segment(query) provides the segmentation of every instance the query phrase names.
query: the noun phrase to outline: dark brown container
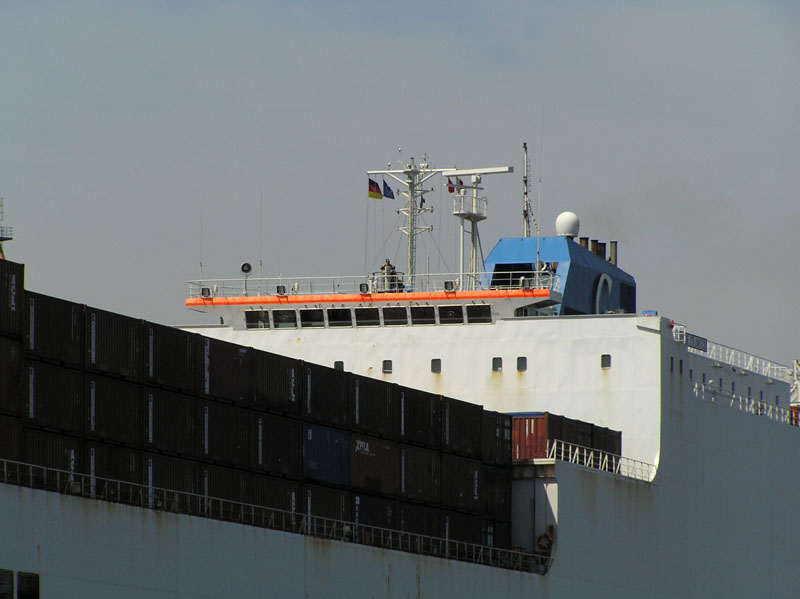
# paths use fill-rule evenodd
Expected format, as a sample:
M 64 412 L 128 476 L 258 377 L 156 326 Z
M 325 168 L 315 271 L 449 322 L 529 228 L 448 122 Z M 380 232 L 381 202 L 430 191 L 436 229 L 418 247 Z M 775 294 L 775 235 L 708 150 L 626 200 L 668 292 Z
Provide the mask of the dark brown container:
M 482 545 L 502 549 L 509 549 L 511 544 L 511 525 L 507 522 L 498 522 L 491 520 L 482 520 Z
M 440 395 L 434 394 L 401 386 L 397 387 L 396 393 L 397 415 L 396 419 L 397 437 L 401 442 L 424 446 L 433 449 L 439 449 L 441 445 Z
M 24 389 L 24 406 L 23 417 L 27 423 L 48 429 L 80 435 L 84 434 L 84 387 L 83 372 L 69 368 L 48 364 L 26 359 L 23 371 Z
M 82 471 L 88 476 L 88 486 L 85 490 L 93 496 L 114 501 L 120 501 L 132 503 L 138 502 L 140 487 L 143 475 L 142 466 L 142 453 L 138 450 L 90 441 L 84 444 L 84 456 L 85 464 Z
M 363 494 L 354 493 L 351 513 L 356 527 L 360 525 L 395 530 L 397 517 L 395 500 Z M 380 536 L 371 535 L 366 531 L 361 531 L 363 541 L 368 544 L 380 542 Z
M 143 453 L 143 505 L 154 508 L 189 513 L 202 513 L 199 492 L 197 462 L 157 454 Z
M 20 461 L 20 446 L 21 420 L 17 417 L 0 415 L 0 459 L 15 461 Z
M 315 517 L 325 518 L 347 522 L 352 522 L 351 514 L 352 494 L 348 491 L 332 488 L 305 484 L 303 488 L 303 513 Z M 309 526 L 314 530 L 320 530 L 322 522 L 317 526 Z M 326 524 L 330 527 L 330 523 Z
M 199 399 L 161 389 L 145 387 L 143 401 L 144 437 L 143 444 L 148 451 L 168 453 L 187 458 L 199 457 L 199 452 L 197 416 Z
M 302 474 L 301 446 L 302 424 L 297 420 L 259 412 L 251 412 L 251 427 L 249 439 L 249 445 L 251 449 L 250 466 L 252 470 L 262 472 L 294 478 L 300 478 Z
M 422 535 L 432 537 L 439 537 L 440 533 L 440 510 L 434 507 L 398 501 L 396 508 L 397 513 L 396 520 L 396 527 L 403 532 Z
M 484 506 L 482 494 L 483 490 L 483 465 L 479 461 L 448 454 L 442 454 L 442 506 L 458 510 L 467 511 L 474 514 L 481 514 Z
M 23 388 L 23 365 L 22 342 L 0 337 L 0 412 L 18 416 L 21 415 L 23 404 L 22 400 Z
M 352 489 L 364 491 L 375 494 L 395 496 L 397 491 L 396 473 L 398 464 L 396 444 L 387 440 L 352 433 L 350 437 L 350 484 Z
M 399 456 L 398 476 L 398 496 L 410 501 L 417 501 L 439 506 L 441 499 L 442 463 L 440 453 L 432 450 L 411 446 L 398 446 L 397 452 Z
M 483 540 L 483 530 L 481 518 L 473 515 L 446 510 L 442 510 L 440 517 L 440 536 L 450 541 L 455 541 L 481 545 Z
M 303 511 L 302 500 L 300 493 L 300 482 L 261 474 L 250 474 L 250 504 L 295 513 Z
M 621 432 L 604 427 L 600 427 L 595 425 L 592 432 L 592 448 L 609 454 L 615 456 L 620 456 L 622 453 L 622 436 Z
M 79 369 L 84 367 L 84 305 L 33 292 L 26 292 L 27 314 L 25 330 L 25 351 L 28 355 Z
M 442 450 L 455 453 L 476 459 L 481 459 L 483 442 L 482 435 L 483 411 L 481 406 L 447 397 L 441 397 Z
M 273 412 L 296 418 L 300 415 L 301 397 L 301 362 L 295 359 L 261 351 L 254 351 L 252 356 L 254 387 L 254 406 L 256 410 Z
M 86 437 L 125 445 L 141 449 L 142 445 L 142 389 L 140 385 L 117 379 L 108 378 L 97 374 L 87 373 L 85 377 L 85 400 L 86 412 L 85 433 Z
M 87 306 L 85 314 L 85 366 L 87 370 L 125 378 L 134 382 L 141 382 L 142 361 L 141 340 L 141 320 Z
M 247 472 L 239 470 L 206 464 L 198 464 L 199 494 L 206 498 L 220 499 L 231 502 L 244 503 L 249 501 L 249 476 Z
M 202 395 L 235 403 L 244 407 L 251 407 L 253 402 L 251 380 L 251 354 L 255 350 L 223 341 L 202 336 L 200 343 L 200 375 L 199 390 Z
M 249 467 L 248 433 L 250 428 L 250 412 L 242 408 L 228 404 L 199 400 L 199 408 L 198 421 L 201 445 L 199 454 L 202 459 L 211 461 L 218 464 L 241 467 Z
M 79 485 L 80 479 L 79 475 L 82 465 L 82 441 L 77 438 L 59 434 L 25 428 L 23 426 L 21 446 L 22 454 L 21 461 L 25 463 L 43 467 L 30 469 L 24 467 L 22 476 L 30 478 L 32 483 L 37 487 L 55 491 L 68 492 L 75 490 L 74 485 Z M 43 469 L 52 469 L 47 472 Z
M 348 409 L 349 373 L 314 364 L 303 363 L 303 418 L 325 424 L 344 427 L 348 424 Z
M 492 465 L 510 467 L 511 463 L 511 436 L 512 416 L 492 411 L 484 411 L 482 432 L 483 440 L 483 447 L 482 458 L 484 463 Z
M 163 387 L 190 394 L 197 392 L 198 376 L 198 355 L 201 339 L 199 335 L 171 327 L 150 322 L 144 322 L 142 327 L 144 355 L 143 379 L 146 385 Z
M 24 303 L 24 265 L 2 259 L 0 263 L 0 335 L 20 339 L 23 335 L 23 325 L 25 308 Z
M 485 517 L 498 521 L 507 522 L 511 521 L 511 492 L 512 482 L 511 469 L 484 466 L 483 475 L 483 513 Z
M 395 385 L 368 377 L 352 374 L 350 378 L 350 426 L 351 430 L 365 433 L 376 436 L 394 438 L 396 431 L 395 423 L 396 409 L 394 405 Z

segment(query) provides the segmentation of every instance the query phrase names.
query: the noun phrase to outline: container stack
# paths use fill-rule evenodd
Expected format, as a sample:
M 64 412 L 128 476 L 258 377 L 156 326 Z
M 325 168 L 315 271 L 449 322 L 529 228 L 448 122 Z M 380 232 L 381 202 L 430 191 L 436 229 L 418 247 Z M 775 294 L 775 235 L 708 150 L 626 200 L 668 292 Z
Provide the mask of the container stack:
M 511 417 L 461 401 L 245 347 L 24 290 L 22 265 L 0 260 L 0 458 L 48 467 L 70 473 L 89 475 L 94 496 L 122 502 L 142 489 L 165 489 L 379 527 L 497 547 L 510 547 L 511 449 Z

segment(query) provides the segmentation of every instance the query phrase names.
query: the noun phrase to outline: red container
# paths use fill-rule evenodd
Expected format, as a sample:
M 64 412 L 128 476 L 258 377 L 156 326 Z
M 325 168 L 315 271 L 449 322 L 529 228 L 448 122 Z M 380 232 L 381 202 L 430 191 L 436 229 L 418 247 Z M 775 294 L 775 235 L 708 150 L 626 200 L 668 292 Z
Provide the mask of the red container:
M 40 359 L 50 361 L 77 368 L 84 368 L 84 305 L 32 292 L 26 292 L 28 315 L 26 319 L 26 327 L 25 352 Z
M 254 398 L 254 406 L 256 410 L 273 412 L 286 415 L 295 418 L 300 415 L 301 395 L 301 364 L 299 360 L 261 351 L 253 351 L 252 358 Z
M 407 500 L 421 502 L 439 506 L 441 500 L 442 461 L 440 452 L 417 447 L 404 445 L 398 447 L 399 460 L 398 475 L 398 496 Z
M 792 426 L 800 426 L 800 406 L 791 406 L 791 416 L 790 414 L 791 421 Z
M 441 446 L 442 450 L 459 454 L 476 459 L 481 459 L 483 442 L 482 436 L 483 412 L 481 406 L 447 397 L 441 397 L 441 406 L 442 437 Z
M 83 372 L 64 367 L 26 360 L 23 375 L 25 384 L 23 417 L 29 424 L 53 430 L 80 435 L 84 434 L 84 382 Z
M 349 421 L 351 430 L 382 437 L 395 437 L 395 415 L 394 397 L 396 387 L 389 383 L 368 377 L 352 374 L 350 378 L 350 391 L 349 395 L 350 405 Z
M 248 435 L 250 428 L 250 411 L 233 405 L 208 401 L 200 400 L 199 405 L 198 421 L 201 445 L 199 453 L 201 458 L 222 465 L 245 467 L 249 466 L 250 453 L 248 443 Z
M 141 385 L 88 373 L 85 377 L 85 395 L 86 419 L 84 428 L 86 437 L 125 445 L 138 448 L 142 448 L 142 389 Z
M 141 320 L 87 306 L 85 313 L 85 366 L 87 370 L 124 378 L 136 382 L 141 382 L 142 367 L 141 328 Z
M 480 461 L 465 458 L 448 454 L 442 454 L 442 507 L 465 511 L 478 515 L 482 514 L 484 506 L 483 499 L 483 466 Z
M 355 490 L 360 490 L 375 494 L 395 496 L 397 487 L 396 480 L 397 463 L 396 446 L 393 442 L 382 439 L 360 435 L 353 433 L 350 437 L 350 485 Z
M 144 391 L 143 406 L 144 435 L 143 444 L 148 451 L 167 453 L 188 458 L 194 458 L 199 456 L 197 413 L 199 400 L 196 398 L 160 389 L 146 387 Z
M 142 328 L 144 355 L 143 379 L 146 385 L 162 387 L 193 395 L 197 390 L 198 378 L 198 355 L 202 341 L 199 335 L 171 327 L 144 321 Z
M 20 339 L 23 334 L 23 324 L 25 316 L 24 293 L 24 265 L 2 259 L 0 263 L 0 335 Z
M 301 445 L 302 424 L 297 420 L 259 412 L 252 412 L 249 444 L 251 452 L 250 461 L 251 470 L 296 478 L 300 478 L 302 474 Z
M 23 359 L 21 342 L 0 337 L 0 413 L 5 413 L 17 416 L 21 415 L 22 409 L 23 375 Z
M 548 449 L 548 439 L 559 438 L 561 434 L 561 425 L 564 417 L 554 416 L 544 412 L 540 414 L 514 416 L 512 424 L 512 460 L 528 460 L 546 458 Z

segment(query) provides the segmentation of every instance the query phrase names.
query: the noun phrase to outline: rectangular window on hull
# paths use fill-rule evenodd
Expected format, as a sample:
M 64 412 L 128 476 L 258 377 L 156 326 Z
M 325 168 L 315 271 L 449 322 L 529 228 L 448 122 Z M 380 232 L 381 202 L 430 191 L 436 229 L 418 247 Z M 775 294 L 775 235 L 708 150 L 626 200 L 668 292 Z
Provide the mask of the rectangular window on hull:
M 257 310 L 253 311 L 245 311 L 246 328 L 251 329 L 255 328 L 270 329 L 269 311 L 264 311 Z
M 276 329 L 285 328 L 296 328 L 297 326 L 296 314 L 294 310 L 274 310 L 273 315 L 274 325 Z
M 502 357 L 494 357 L 492 360 L 492 370 L 495 372 L 502 372 Z
M 438 310 L 439 314 L 439 320 L 440 324 L 463 324 L 463 307 L 459 305 L 449 305 L 447 306 L 439 306 Z
M 518 358 L 517 356 L 517 371 L 522 372 L 528 371 L 527 370 L 527 357 L 523 356 L 519 356 Z
M 300 314 L 301 326 L 305 328 L 312 327 L 324 327 L 324 317 L 322 309 L 306 309 L 304 310 L 300 310 Z
M 390 360 L 383 360 L 382 367 L 382 372 L 388 374 L 392 373 L 392 361 Z
M 357 326 L 380 326 L 379 312 L 378 308 L 355 308 L 355 315 Z
M 468 323 L 473 324 L 487 323 L 488 324 L 492 322 L 491 309 L 490 305 L 467 305 L 467 319 Z
M 406 309 L 405 307 L 385 307 L 383 310 L 384 324 L 387 326 L 404 326 L 408 324 L 408 319 Z
M 602 354 L 601 357 L 601 368 L 604 369 L 609 369 L 611 366 L 611 355 L 609 354 Z
M 327 310 L 329 327 L 352 327 L 352 316 L 349 308 L 332 308 Z
M 431 306 L 415 306 L 410 308 L 411 318 L 412 325 L 431 325 L 435 324 L 435 309 Z
M 435 358 L 431 360 L 431 372 L 434 373 L 441 373 L 441 359 L 437 358 Z

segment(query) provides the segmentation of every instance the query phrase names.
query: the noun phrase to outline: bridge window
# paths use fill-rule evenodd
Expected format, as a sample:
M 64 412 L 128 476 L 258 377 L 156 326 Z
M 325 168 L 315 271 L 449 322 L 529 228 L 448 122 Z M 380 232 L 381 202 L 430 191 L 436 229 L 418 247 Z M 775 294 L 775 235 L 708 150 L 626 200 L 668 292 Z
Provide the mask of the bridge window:
M 385 307 L 383 310 L 384 325 L 389 326 L 403 326 L 408 324 L 408 319 L 406 309 L 405 307 Z
M 439 312 L 439 320 L 440 324 L 463 324 L 463 307 L 459 305 L 448 305 L 446 306 L 439 306 L 438 310 Z
M 410 308 L 412 326 L 413 325 L 430 325 L 435 324 L 435 309 L 431 306 L 414 306 Z
M 273 317 L 274 325 L 276 329 L 284 328 L 297 328 L 296 314 L 294 310 L 273 310 Z
M 611 355 L 609 354 L 602 354 L 601 357 L 601 368 L 603 369 L 607 369 L 611 368 Z
M 307 309 L 305 310 L 300 310 L 301 327 L 324 327 L 324 317 L 322 309 Z
M 352 327 L 352 316 L 349 308 L 332 308 L 327 310 L 328 314 L 328 322 L 330 327 Z
M 492 362 L 492 370 L 495 372 L 502 372 L 502 357 L 493 357 Z
M 434 373 L 441 373 L 441 359 L 439 358 L 435 358 L 431 360 L 431 372 Z
M 246 328 L 251 329 L 255 328 L 268 329 L 270 328 L 269 311 L 245 311 Z
M 519 356 L 518 358 L 517 356 L 517 371 L 522 372 L 527 371 L 527 357 L 523 356 Z
M 379 326 L 380 324 L 378 308 L 355 308 L 355 315 L 357 326 Z
M 467 305 L 467 320 L 469 324 L 492 323 L 491 308 L 489 305 Z

